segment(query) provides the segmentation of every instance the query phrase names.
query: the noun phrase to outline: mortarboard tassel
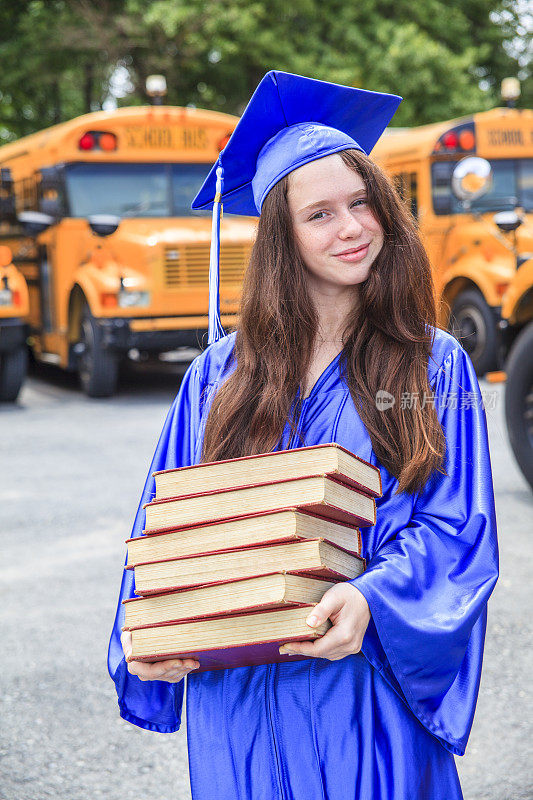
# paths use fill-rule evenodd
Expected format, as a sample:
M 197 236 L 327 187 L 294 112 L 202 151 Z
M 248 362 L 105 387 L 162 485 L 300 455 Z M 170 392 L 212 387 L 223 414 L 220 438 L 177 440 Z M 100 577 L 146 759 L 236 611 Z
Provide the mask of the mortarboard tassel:
M 220 201 L 223 190 L 224 172 L 219 156 L 216 172 L 216 192 L 213 204 L 212 217 L 212 229 L 210 253 L 209 284 L 209 306 L 208 329 L 208 345 L 227 335 L 220 320 L 219 272 L 220 250 L 220 222 L 222 205 Z

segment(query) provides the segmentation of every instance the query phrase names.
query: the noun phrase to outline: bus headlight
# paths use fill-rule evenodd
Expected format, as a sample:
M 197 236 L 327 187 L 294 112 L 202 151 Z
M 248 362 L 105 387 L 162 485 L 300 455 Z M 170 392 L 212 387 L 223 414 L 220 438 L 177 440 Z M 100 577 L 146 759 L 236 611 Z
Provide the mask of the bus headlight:
M 8 306 L 13 305 L 13 293 L 9 288 L 0 289 L 0 306 Z
M 118 304 L 120 308 L 141 307 L 147 307 L 150 303 L 150 292 L 146 291 L 129 291 L 122 289 L 118 294 Z

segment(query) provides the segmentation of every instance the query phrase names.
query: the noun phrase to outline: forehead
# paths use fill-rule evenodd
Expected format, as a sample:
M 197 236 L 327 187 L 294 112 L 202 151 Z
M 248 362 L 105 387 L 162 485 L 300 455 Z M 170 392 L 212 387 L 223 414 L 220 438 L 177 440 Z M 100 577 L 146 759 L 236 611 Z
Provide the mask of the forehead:
M 336 153 L 325 157 L 313 160 L 294 170 L 289 174 L 288 187 L 288 198 L 299 199 L 302 194 L 310 201 L 310 193 L 322 195 L 326 192 L 336 195 L 358 191 L 366 187 L 360 174 L 346 166 L 340 155 Z

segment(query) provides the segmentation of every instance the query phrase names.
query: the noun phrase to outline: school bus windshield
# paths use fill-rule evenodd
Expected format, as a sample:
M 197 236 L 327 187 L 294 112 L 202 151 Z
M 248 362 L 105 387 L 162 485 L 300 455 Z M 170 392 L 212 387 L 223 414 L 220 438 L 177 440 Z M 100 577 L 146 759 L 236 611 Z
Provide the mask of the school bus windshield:
M 493 173 L 493 181 L 491 190 L 486 194 L 471 203 L 471 211 L 487 212 L 513 209 L 518 206 L 528 212 L 533 211 L 533 159 L 529 158 L 519 159 L 488 159 L 492 167 Z M 468 213 L 453 193 L 451 189 L 451 176 L 457 161 L 434 162 L 431 167 L 433 205 L 435 214 L 455 214 Z
M 67 214 L 72 217 L 87 217 L 94 214 L 111 214 L 121 217 L 181 217 L 203 215 L 211 212 L 196 212 L 191 210 L 190 205 L 211 167 L 210 163 L 81 163 L 69 163 L 65 169 L 67 196 Z

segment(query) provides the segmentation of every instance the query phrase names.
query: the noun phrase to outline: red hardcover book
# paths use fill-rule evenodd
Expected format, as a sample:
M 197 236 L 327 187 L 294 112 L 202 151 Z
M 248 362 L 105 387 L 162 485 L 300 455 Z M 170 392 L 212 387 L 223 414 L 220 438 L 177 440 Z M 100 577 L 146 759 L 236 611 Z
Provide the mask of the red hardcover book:
M 194 529 L 212 526 L 216 526 L 239 519 L 240 520 L 250 519 L 272 515 L 285 511 L 296 511 L 306 516 L 315 518 L 321 520 L 331 521 L 331 518 L 315 511 L 312 511 L 307 508 L 287 508 L 283 509 L 277 509 L 261 512 L 254 512 L 220 520 L 215 520 L 201 521 L 186 525 L 176 525 L 149 530 L 143 530 L 142 536 L 156 536 L 169 533 L 183 531 L 193 531 Z M 343 522 L 335 520 L 336 524 L 341 525 L 353 534 L 355 542 L 354 547 L 350 549 L 361 552 L 362 543 L 360 529 L 352 523 Z M 281 535 L 279 539 L 271 539 L 270 542 L 283 542 L 288 538 Z M 133 538 L 127 538 L 126 543 L 133 541 Z
M 273 481 L 196 493 L 160 500 L 154 500 L 143 505 L 146 512 L 146 529 L 151 530 L 180 525 L 188 526 L 201 521 L 225 520 L 249 514 L 290 508 L 307 510 L 349 525 L 367 527 L 375 524 L 376 514 L 375 500 L 332 476 L 310 475 L 281 481 Z
M 185 588 L 215 585 L 240 578 L 264 575 L 274 571 L 329 580 L 351 580 L 365 570 L 365 561 L 362 557 L 344 550 L 318 537 L 302 542 L 276 543 L 230 551 L 216 551 L 200 556 L 187 556 L 140 563 L 125 568 L 135 570 L 135 593 L 142 596 Z
M 171 558 L 227 552 L 272 544 L 307 541 L 312 538 L 321 538 L 347 552 L 356 555 L 361 555 L 361 535 L 358 528 L 311 512 L 292 509 L 248 514 L 221 521 L 200 522 L 189 526 L 180 526 L 152 531 L 126 540 L 128 547 L 128 566 Z
M 323 635 L 331 626 L 329 619 L 313 629 L 304 622 L 315 604 L 306 604 L 298 608 L 285 609 L 275 612 L 261 610 L 234 615 L 223 619 L 206 619 L 198 621 L 185 621 L 150 627 L 132 629 L 132 653 L 128 660 L 152 662 L 177 658 L 193 658 L 199 661 L 200 666 L 195 672 L 281 662 L 306 658 L 306 656 L 292 656 L 279 653 L 279 647 L 286 642 L 297 641 L 312 641 Z M 195 645 L 176 647 L 176 643 L 193 640 Z M 207 646 L 201 642 L 209 639 L 218 643 Z M 236 643 L 245 638 L 244 642 Z
M 199 491 L 195 486 L 208 491 L 212 488 L 232 488 L 243 483 L 241 476 L 245 475 L 248 484 L 261 483 L 275 473 L 280 481 L 308 474 L 326 474 L 331 475 L 371 497 L 381 496 L 382 490 L 380 470 L 375 466 L 336 443 L 332 442 L 246 456 L 157 471 L 153 473 L 156 484 L 156 500 Z
M 330 580 L 305 577 L 282 571 L 246 578 L 231 579 L 210 585 L 155 593 L 144 596 L 124 599 L 125 619 L 123 630 L 157 626 L 167 623 L 213 618 L 248 613 L 258 610 L 280 610 L 286 608 L 307 606 L 311 603 L 320 602 L 325 592 L 344 579 Z
M 303 660 L 309 656 L 283 654 L 279 654 L 279 647 L 284 643 L 280 641 L 267 641 L 228 648 L 219 648 L 203 651 L 188 651 L 161 656 L 154 655 L 132 658 L 128 660 L 152 662 L 176 658 L 193 658 L 199 661 L 200 667 L 193 670 L 191 674 L 208 671 L 248 666 L 252 666 Z M 285 641 L 308 641 L 317 637 L 295 637 Z

